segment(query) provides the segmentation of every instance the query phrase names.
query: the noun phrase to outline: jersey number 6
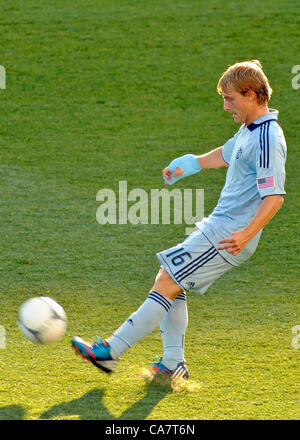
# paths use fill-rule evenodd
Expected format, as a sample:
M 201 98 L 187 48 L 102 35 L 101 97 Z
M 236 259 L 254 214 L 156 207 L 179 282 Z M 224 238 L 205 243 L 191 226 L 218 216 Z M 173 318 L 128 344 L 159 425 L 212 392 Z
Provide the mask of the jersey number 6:
M 178 266 L 184 263 L 187 257 L 191 260 L 192 258 L 191 254 L 189 252 L 185 251 L 186 252 L 180 252 L 184 250 L 184 248 L 180 248 L 168 254 L 166 254 L 166 257 L 169 258 L 172 256 L 173 256 L 171 260 L 173 265 L 176 266 Z M 175 255 L 176 254 L 178 255 Z

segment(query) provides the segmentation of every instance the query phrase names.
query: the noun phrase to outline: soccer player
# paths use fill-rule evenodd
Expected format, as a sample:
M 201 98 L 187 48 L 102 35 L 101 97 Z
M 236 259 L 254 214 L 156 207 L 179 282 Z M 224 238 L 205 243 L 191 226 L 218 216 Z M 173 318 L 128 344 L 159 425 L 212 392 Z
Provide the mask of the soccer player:
M 263 229 L 281 207 L 283 203 L 285 176 L 286 143 L 282 130 L 277 122 L 278 111 L 267 107 L 273 91 L 272 90 L 259 62 L 255 60 L 233 64 L 223 73 L 217 85 L 217 91 L 224 99 L 224 110 L 231 113 L 235 122 L 241 125 L 237 133 L 222 146 L 202 155 L 188 154 L 175 159 L 162 172 L 166 184 L 171 185 L 183 178 L 209 168 L 228 167 L 225 184 L 216 207 L 208 217 L 196 223 L 197 229 L 181 243 L 157 254 L 161 266 L 149 295 L 143 303 L 115 332 L 108 340 L 100 339 L 91 344 L 78 337 L 72 338 L 72 345 L 76 351 L 99 368 L 108 373 L 114 369 L 118 358 L 127 350 L 160 325 L 163 342 L 163 355 L 159 362 L 153 364 L 151 372 L 155 375 L 160 373 L 170 376 L 189 377 L 184 357 L 184 337 L 188 321 L 188 315 L 186 301 L 186 292 L 191 289 L 203 293 L 221 275 L 246 261 L 254 252 L 257 246 Z

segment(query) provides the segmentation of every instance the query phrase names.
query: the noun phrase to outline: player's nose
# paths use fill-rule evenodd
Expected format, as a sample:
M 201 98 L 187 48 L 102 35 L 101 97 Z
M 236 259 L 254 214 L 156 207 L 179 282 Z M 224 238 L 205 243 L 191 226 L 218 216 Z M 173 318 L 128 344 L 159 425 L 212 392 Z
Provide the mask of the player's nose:
M 230 111 L 230 107 L 226 101 L 224 101 L 224 103 L 223 107 L 224 111 Z

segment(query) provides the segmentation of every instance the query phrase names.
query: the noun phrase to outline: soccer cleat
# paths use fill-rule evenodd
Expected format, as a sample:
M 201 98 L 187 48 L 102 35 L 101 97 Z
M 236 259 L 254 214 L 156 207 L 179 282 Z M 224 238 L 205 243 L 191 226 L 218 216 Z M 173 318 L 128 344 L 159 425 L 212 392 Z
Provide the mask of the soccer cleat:
M 111 355 L 111 348 L 109 344 L 105 341 L 100 338 L 96 340 L 93 344 L 86 342 L 79 337 L 73 337 L 71 343 L 72 346 L 76 353 L 77 354 L 81 355 L 82 358 L 87 360 L 106 373 L 110 373 L 116 368 L 117 359 L 113 359 Z
M 184 362 L 182 362 L 178 363 L 178 364 L 174 370 L 171 370 L 161 363 L 161 359 L 159 362 L 152 363 L 152 367 L 150 371 L 152 373 L 153 377 L 156 377 L 161 374 L 170 377 L 170 378 L 179 377 L 186 379 L 190 378 L 189 377 L 189 373 L 186 366 Z

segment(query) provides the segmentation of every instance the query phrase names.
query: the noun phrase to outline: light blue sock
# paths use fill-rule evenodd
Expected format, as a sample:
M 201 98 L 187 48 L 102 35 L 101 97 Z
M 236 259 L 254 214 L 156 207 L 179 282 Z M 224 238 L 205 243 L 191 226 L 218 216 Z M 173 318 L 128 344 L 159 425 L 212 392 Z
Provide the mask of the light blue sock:
M 186 299 L 186 293 L 181 293 L 175 299 L 172 307 L 164 317 L 160 326 L 163 343 L 163 351 L 162 362 L 168 369 L 174 370 L 179 362 L 184 361 L 184 343 L 185 333 L 188 322 L 188 315 Z
M 123 352 L 124 352 L 151 332 L 156 328 L 173 305 L 173 301 L 159 293 L 152 291 L 144 302 L 137 311 L 132 314 L 118 329 L 111 338 L 107 339 L 107 341 L 118 358 Z

